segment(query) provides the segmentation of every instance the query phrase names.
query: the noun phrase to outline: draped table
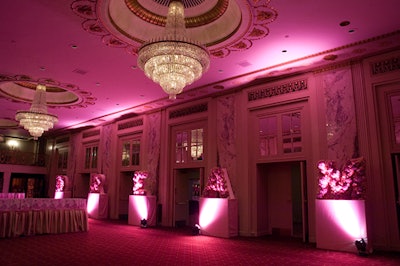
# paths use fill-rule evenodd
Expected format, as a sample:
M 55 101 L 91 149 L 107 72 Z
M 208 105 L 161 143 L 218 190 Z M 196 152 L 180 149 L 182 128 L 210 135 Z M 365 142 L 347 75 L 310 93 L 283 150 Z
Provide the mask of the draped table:
M 9 198 L 7 199 L 14 198 L 18 198 L 20 199 L 25 198 L 25 193 L 0 193 L 0 199 L 5 198 L 5 199 Z
M 73 232 L 88 231 L 88 217 L 86 207 L 86 199 L 71 198 L 63 199 L 39 198 L 26 198 L 24 199 L 0 199 L 0 238 L 9 238 L 23 235 L 28 236 L 40 234 L 55 234 Z

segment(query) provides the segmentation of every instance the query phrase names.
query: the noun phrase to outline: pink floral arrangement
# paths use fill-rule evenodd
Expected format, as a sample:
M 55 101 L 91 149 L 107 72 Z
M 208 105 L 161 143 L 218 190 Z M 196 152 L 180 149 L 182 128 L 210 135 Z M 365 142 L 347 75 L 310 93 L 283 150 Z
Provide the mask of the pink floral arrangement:
M 56 177 L 56 190 L 54 191 L 59 192 L 63 192 L 64 190 L 65 183 L 64 178 L 65 177 L 60 175 Z
M 341 171 L 337 169 L 333 161 L 320 161 L 318 164 L 318 168 L 320 173 L 318 181 L 319 191 L 317 195 L 317 199 L 364 199 L 365 197 L 366 184 L 365 171 L 365 161 L 363 157 L 349 160 Z
M 145 195 L 146 193 L 144 189 L 144 178 L 145 180 L 148 176 L 148 172 L 144 171 L 137 171 L 134 173 L 133 180 L 133 186 L 132 191 L 133 189 L 133 195 Z
M 103 184 L 104 179 L 104 175 L 100 174 L 96 174 L 92 176 L 92 178 L 90 188 L 90 193 L 104 193 Z
M 212 169 L 210 176 L 209 175 L 207 184 L 204 189 L 203 193 L 203 197 L 216 198 L 225 198 L 229 197 L 229 193 L 227 189 L 226 180 L 223 173 L 222 169 L 218 167 Z

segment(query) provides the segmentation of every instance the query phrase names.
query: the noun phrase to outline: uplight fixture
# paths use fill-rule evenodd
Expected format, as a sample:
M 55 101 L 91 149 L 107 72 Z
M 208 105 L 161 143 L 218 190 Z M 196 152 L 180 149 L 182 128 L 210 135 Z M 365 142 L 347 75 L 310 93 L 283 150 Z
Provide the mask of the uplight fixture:
M 140 222 L 141 228 L 147 228 L 147 221 L 144 217 Z

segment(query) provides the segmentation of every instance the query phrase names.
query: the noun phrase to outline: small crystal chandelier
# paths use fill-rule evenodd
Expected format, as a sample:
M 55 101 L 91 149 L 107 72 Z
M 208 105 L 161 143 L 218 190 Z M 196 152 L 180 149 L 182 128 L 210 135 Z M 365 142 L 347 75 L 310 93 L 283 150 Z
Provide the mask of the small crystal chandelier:
M 184 87 L 199 79 L 208 69 L 210 63 L 209 54 L 206 48 L 196 42 L 189 39 L 186 34 L 183 4 L 179 1 L 172 1 L 169 6 L 164 34 L 157 38 L 145 43 L 138 51 L 138 65 L 145 73 L 147 77 L 151 78 L 154 82 L 159 84 L 168 95 L 169 93 L 169 99 L 176 99 L 176 95 L 182 92 Z
M 58 122 L 57 116 L 53 115 L 47 113 L 46 98 L 46 86 L 40 84 L 36 86 L 36 89 L 31 107 L 29 111 L 17 111 L 16 116 L 16 120 L 20 122 L 20 125 L 24 127 L 24 129 L 28 130 L 31 136 L 32 135 L 36 141 L 44 132 L 53 127 L 54 124 Z

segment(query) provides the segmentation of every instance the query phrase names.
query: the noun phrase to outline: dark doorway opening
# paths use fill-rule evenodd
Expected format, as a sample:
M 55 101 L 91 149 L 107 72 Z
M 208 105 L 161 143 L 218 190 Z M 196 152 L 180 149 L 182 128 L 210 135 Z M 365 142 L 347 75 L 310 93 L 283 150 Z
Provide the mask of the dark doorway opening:
M 264 235 L 288 236 L 298 238 L 302 238 L 306 243 L 308 240 L 308 223 L 307 219 L 308 215 L 305 170 L 305 161 L 294 161 L 292 162 L 282 162 L 259 164 L 257 166 L 257 213 L 257 225 L 259 234 Z
M 13 193 L 25 193 L 25 198 L 40 198 L 44 197 L 44 185 L 45 175 L 41 174 L 36 174 L 16 173 L 12 173 L 11 175 L 9 191 Z
M 187 168 L 185 169 L 179 169 L 175 170 L 175 216 L 175 227 L 180 227 L 193 226 L 199 223 L 199 199 L 201 192 L 202 183 L 203 177 L 203 168 Z
M 118 212 L 120 221 L 121 220 L 128 220 L 129 200 L 129 196 L 133 193 L 132 189 L 133 185 L 133 181 L 134 171 L 126 171 L 120 173 L 119 192 L 118 208 L 119 212 Z

